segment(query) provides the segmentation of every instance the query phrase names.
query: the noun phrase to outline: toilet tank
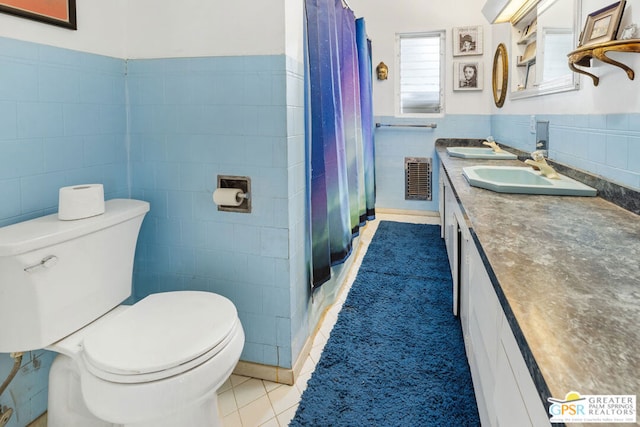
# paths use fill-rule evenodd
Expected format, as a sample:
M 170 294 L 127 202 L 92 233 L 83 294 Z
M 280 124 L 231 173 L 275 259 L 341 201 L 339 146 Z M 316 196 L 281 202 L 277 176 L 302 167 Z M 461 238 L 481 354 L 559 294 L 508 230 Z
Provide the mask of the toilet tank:
M 149 202 L 126 199 L 114 199 L 106 202 L 104 214 L 89 218 L 71 221 L 62 221 L 54 214 L 0 228 L 0 353 L 25 351 L 43 348 L 76 331 L 109 311 L 131 295 L 134 254 L 139 231 L 144 217 L 149 208 Z

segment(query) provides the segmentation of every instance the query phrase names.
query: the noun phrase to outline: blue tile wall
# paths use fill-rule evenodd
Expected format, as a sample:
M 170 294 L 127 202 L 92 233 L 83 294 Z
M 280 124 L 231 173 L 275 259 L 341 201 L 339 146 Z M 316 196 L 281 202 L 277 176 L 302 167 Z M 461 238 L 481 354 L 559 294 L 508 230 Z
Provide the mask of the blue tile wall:
M 121 60 L 4 38 L 0 38 L 0 227 L 58 211 L 58 188 L 74 184 L 100 182 L 104 184 L 106 198 L 129 196 L 128 173 L 128 155 L 126 141 L 125 62 Z M 0 406 L 12 407 L 15 411 L 6 427 L 25 426 L 47 409 L 48 371 L 55 354 L 41 350 L 26 353 L 20 370 L 7 392 L 0 396 Z M 0 378 L 5 379 L 14 361 L 8 355 L 0 354 Z
M 387 127 L 383 126 L 376 128 L 375 135 L 376 193 L 376 208 L 436 211 L 438 210 L 438 165 L 435 153 L 435 141 L 439 138 L 482 138 L 490 135 L 491 115 L 448 115 L 431 119 L 401 119 L 390 117 L 376 117 L 375 122 L 383 124 L 419 124 L 434 123 L 438 126 L 434 129 L 425 128 Z M 405 200 L 404 157 L 427 157 L 433 159 L 432 184 L 432 201 Z
M 640 113 L 628 114 L 584 115 L 535 115 L 536 119 L 549 121 L 549 157 L 560 162 L 601 176 L 608 180 L 636 190 L 640 190 Z M 492 132 L 496 140 L 525 151 L 535 151 L 535 135 L 529 132 L 530 115 L 497 115 L 492 117 Z
M 127 167 L 124 61 L 0 37 L 0 193 L 4 197 L 0 213 L 0 225 L 5 225 L 26 219 L 57 211 L 57 192 L 59 187 L 81 183 L 104 182 L 106 195 L 110 198 L 128 196 Z
M 246 341 L 241 360 L 290 368 L 292 361 L 290 334 L 290 276 L 276 273 L 276 268 L 288 267 L 290 257 L 289 202 L 289 167 L 297 164 L 287 158 L 289 139 L 292 135 L 287 126 L 294 118 L 296 104 L 287 104 L 287 59 L 283 56 L 237 57 L 137 60 L 127 60 L 127 89 L 130 102 L 132 191 L 134 195 L 151 202 L 151 209 L 144 223 L 139 242 L 134 294 L 139 299 L 153 292 L 187 289 L 201 289 L 223 294 L 235 303 L 245 330 Z M 211 199 L 219 174 L 251 177 L 252 212 L 248 214 L 218 211 Z

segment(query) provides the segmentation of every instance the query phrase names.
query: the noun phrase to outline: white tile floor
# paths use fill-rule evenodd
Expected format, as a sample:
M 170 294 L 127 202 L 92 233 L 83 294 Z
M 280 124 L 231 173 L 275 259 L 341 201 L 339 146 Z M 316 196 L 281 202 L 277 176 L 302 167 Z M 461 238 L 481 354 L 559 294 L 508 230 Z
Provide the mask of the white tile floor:
M 301 396 L 318 361 L 351 285 L 355 277 L 380 220 L 389 220 L 403 222 L 435 224 L 439 224 L 439 218 L 435 216 L 423 216 L 388 214 L 377 214 L 376 220 L 369 222 L 361 234 L 360 246 L 355 255 L 354 263 L 346 282 L 339 294 L 337 300 L 329 309 L 315 338 L 310 354 L 304 364 L 300 375 L 293 386 L 284 385 L 268 381 L 253 378 L 234 375 L 219 389 L 219 411 L 224 423 L 224 427 L 256 427 L 260 426 L 275 427 L 287 426 L 295 414 Z

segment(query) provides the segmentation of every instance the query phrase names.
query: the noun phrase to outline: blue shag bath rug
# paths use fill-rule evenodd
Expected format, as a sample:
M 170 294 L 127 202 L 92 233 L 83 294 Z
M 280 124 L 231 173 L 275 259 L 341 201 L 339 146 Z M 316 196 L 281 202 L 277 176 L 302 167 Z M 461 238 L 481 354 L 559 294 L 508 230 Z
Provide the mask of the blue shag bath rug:
M 459 321 L 452 313 L 452 284 L 446 251 L 438 226 L 381 221 L 315 370 L 303 395 L 295 416 L 289 425 L 302 427 L 321 426 L 480 426 L 479 417 Z

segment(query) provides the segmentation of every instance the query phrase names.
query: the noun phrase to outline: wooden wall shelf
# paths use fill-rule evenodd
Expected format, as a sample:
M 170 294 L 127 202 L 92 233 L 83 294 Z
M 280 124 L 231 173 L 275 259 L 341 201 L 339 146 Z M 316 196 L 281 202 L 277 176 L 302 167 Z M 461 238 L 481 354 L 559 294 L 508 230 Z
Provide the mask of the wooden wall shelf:
M 632 39 L 628 40 L 619 40 L 596 44 L 579 48 L 573 51 L 568 54 L 568 62 L 569 68 L 575 72 L 586 75 L 592 78 L 594 86 L 598 86 L 599 81 L 599 77 L 575 66 L 587 67 L 591 67 L 591 59 L 595 58 L 606 63 L 619 67 L 625 71 L 630 80 L 634 80 L 634 72 L 631 68 L 624 64 L 610 58 L 605 54 L 610 51 L 623 52 L 631 52 L 640 53 L 640 39 Z

